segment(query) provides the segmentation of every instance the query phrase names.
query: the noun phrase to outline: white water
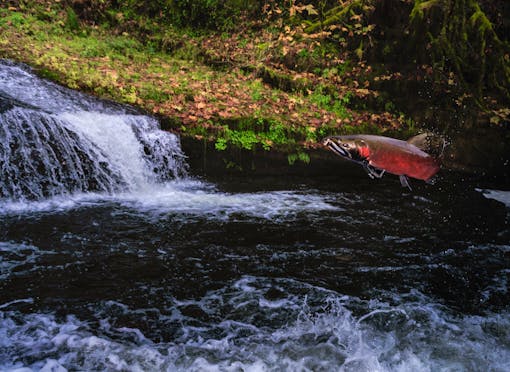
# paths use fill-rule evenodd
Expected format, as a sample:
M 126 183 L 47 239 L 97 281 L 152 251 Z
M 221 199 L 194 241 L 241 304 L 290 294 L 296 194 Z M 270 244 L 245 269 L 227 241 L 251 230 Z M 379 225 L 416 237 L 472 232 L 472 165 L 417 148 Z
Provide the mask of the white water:
M 201 299 L 182 301 L 168 299 L 173 305 L 163 312 L 156 309 L 133 309 L 121 303 L 109 301 L 100 305 L 95 315 L 100 320 L 98 329 L 72 315 L 62 319 L 52 314 L 22 314 L 8 309 L 11 304 L 0 305 L 0 370 L 31 370 L 64 371 L 68 368 L 84 370 L 239 371 L 448 371 L 480 370 L 510 371 L 510 319 L 507 314 L 487 316 L 456 316 L 417 291 L 401 297 L 367 301 L 290 280 L 271 280 L 246 276 L 223 289 L 209 293 Z M 139 329 L 117 325 L 116 313 L 120 318 L 132 315 L 154 322 L 163 329 L 179 323 L 181 330 L 170 343 L 153 341 Z M 196 306 L 218 321 L 209 323 L 200 323 L 182 313 L 187 306 Z M 286 292 L 285 297 L 277 300 L 267 299 L 264 294 L 274 286 Z M 21 352 L 28 358 L 34 362 L 22 363 L 16 356 Z M 17 302 L 30 304 L 33 299 L 27 298 Z M 358 315 L 358 308 L 365 309 Z M 301 294 L 304 287 L 307 295 Z
M 170 214 L 175 215 L 183 215 L 188 219 L 194 216 L 226 220 L 242 217 L 262 218 L 274 221 L 291 221 L 301 213 L 317 213 L 330 210 L 339 210 L 339 208 L 331 205 L 324 196 L 287 191 L 233 194 L 218 191 L 209 184 L 203 182 L 190 180 L 180 180 L 127 192 L 120 192 L 110 195 L 102 193 L 79 193 L 35 201 L 0 201 L 0 215 L 20 215 L 38 212 L 50 212 L 55 213 L 77 208 L 106 205 L 114 203 L 131 208 L 138 214 L 144 214 L 151 218 L 156 218 Z
M 92 111 L 112 114 L 127 113 L 127 108 L 104 102 L 87 95 L 60 86 L 39 78 L 31 72 L 28 67 L 14 64 L 6 60 L 0 60 L 0 91 L 34 109 L 41 109 L 48 113 L 76 112 L 77 111 Z
M 508 207 L 510 208 L 510 191 L 497 190 L 485 189 L 476 189 L 479 191 L 487 198 L 496 200 L 504 204 Z
M 161 131 L 157 122 L 148 116 L 126 113 L 122 108 L 108 107 L 93 98 L 71 91 L 42 80 L 19 67 L 0 63 L 0 93 L 3 92 L 4 100 L 14 105 L 0 113 L 0 197 L 15 201 L 30 200 L 88 191 L 109 193 L 139 190 L 159 182 L 186 176 L 186 167 L 178 138 L 173 134 Z

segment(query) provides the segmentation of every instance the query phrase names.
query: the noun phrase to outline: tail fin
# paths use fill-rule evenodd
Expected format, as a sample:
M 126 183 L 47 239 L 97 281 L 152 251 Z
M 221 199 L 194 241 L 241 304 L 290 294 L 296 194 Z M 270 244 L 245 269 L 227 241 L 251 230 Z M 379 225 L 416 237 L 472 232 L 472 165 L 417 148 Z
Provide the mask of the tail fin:
M 413 145 L 424 151 L 433 157 L 439 160 L 442 158 L 445 149 L 448 144 L 445 138 L 441 136 L 431 132 L 425 132 L 410 138 L 407 141 L 408 143 Z

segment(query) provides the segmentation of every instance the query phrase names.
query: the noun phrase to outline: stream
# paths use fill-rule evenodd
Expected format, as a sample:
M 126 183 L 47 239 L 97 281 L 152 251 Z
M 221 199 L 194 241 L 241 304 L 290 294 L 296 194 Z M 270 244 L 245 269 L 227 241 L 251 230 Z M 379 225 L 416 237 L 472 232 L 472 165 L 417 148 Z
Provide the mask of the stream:
M 355 371 L 510 371 L 510 309 L 508 284 L 510 279 L 510 193 L 508 185 L 481 185 L 445 171 L 434 185 L 413 181 L 413 191 L 401 188 L 397 178 L 388 175 L 381 180 L 370 180 L 360 168 L 359 177 L 342 176 L 343 161 L 339 158 L 339 168 L 327 176 L 199 176 L 188 166 L 177 136 L 160 130 L 158 121 L 127 107 L 96 99 L 38 78 L 28 67 L 0 59 L 0 370 L 5 371 Z

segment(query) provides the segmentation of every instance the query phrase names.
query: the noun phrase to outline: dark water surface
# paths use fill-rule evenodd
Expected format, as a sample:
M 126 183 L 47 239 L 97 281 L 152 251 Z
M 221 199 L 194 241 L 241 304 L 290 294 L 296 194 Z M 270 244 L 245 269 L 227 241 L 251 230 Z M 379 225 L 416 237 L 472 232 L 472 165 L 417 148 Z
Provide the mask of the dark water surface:
M 302 369 L 321 370 L 435 370 L 439 368 L 468 370 L 506 370 L 510 365 L 510 319 L 508 315 L 508 281 L 510 274 L 508 207 L 466 184 L 444 190 L 441 185 L 419 187 L 412 193 L 401 189 L 397 182 L 378 183 L 360 178 L 358 185 L 347 181 L 293 179 L 287 184 L 275 179 L 230 180 L 225 188 L 194 181 L 180 181 L 145 194 L 109 197 L 84 195 L 70 200 L 10 205 L 0 217 L 1 298 L 2 368 L 63 366 L 69 369 L 182 369 L 259 370 Z
M 510 371 L 510 309 L 508 287 L 510 276 L 510 192 L 503 185 L 484 187 L 443 171 L 435 186 L 413 181 L 413 192 L 401 188 L 395 176 L 372 181 L 360 170 L 359 177 L 342 174 L 342 169 L 328 177 L 228 177 L 220 174 L 203 180 L 187 174 L 176 136 L 161 132 L 152 118 L 123 111 L 42 81 L 26 69 L 0 62 L 0 92 L 12 98 L 0 113 L 0 157 L 3 175 L 0 185 L 0 371 L 118 370 L 123 371 L 183 370 L 248 371 L 310 370 L 315 371 Z M 38 108 L 49 100 L 56 103 L 42 111 Z

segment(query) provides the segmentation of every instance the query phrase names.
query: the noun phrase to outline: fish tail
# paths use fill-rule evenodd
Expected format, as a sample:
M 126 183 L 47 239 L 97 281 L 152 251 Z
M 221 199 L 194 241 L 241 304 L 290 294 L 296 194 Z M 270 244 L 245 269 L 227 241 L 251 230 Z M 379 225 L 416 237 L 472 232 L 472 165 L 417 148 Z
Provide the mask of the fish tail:
M 431 156 L 439 162 L 441 162 L 444 156 L 445 148 L 450 144 L 443 135 L 436 134 L 432 132 L 425 132 L 410 138 L 407 141 L 408 143 L 415 146 L 425 152 Z

